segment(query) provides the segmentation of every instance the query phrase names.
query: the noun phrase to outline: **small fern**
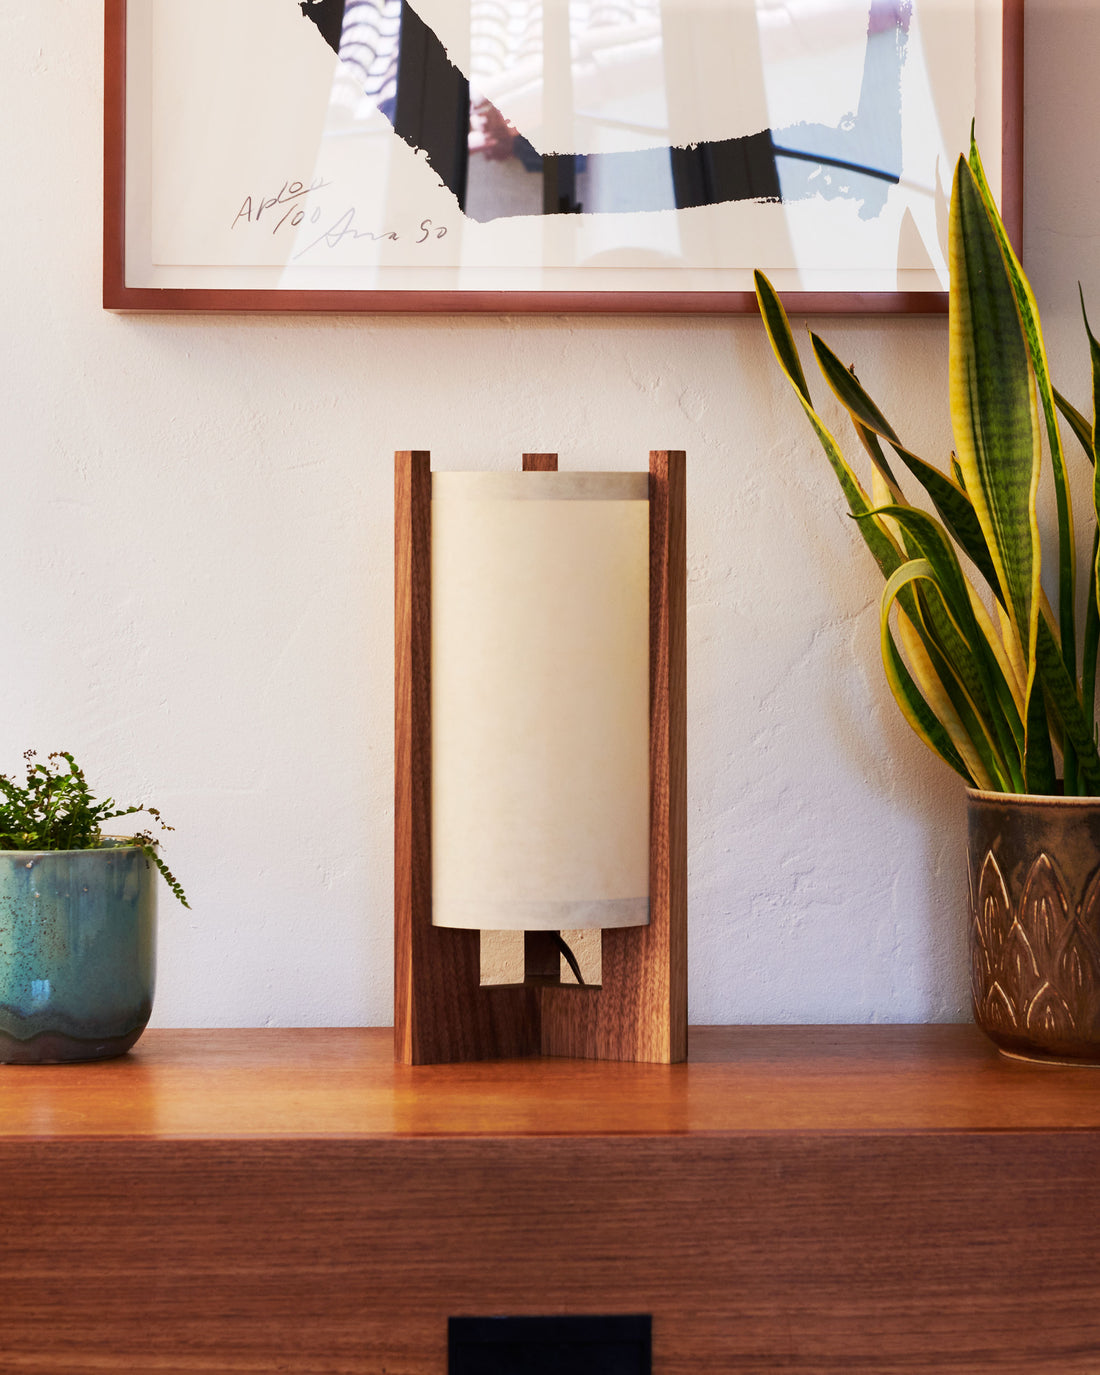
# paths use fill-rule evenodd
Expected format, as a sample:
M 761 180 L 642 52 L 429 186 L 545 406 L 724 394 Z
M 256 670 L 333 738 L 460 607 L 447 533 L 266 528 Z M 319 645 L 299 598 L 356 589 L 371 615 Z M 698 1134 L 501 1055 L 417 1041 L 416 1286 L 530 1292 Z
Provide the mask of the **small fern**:
M 96 849 L 112 838 L 104 836 L 103 822 L 142 812 L 153 818 L 163 830 L 173 830 L 163 820 L 157 808 L 135 805 L 119 807 L 112 798 L 95 800 L 83 772 L 69 751 L 52 752 L 45 762 L 38 761 L 35 750 L 27 750 L 24 755 L 26 762 L 26 783 L 22 785 L 0 773 L 0 850 L 45 850 Z M 175 896 L 186 907 L 190 907 L 181 886 L 156 851 L 157 841 L 148 829 L 117 839 L 140 848 L 148 861 L 155 864 Z

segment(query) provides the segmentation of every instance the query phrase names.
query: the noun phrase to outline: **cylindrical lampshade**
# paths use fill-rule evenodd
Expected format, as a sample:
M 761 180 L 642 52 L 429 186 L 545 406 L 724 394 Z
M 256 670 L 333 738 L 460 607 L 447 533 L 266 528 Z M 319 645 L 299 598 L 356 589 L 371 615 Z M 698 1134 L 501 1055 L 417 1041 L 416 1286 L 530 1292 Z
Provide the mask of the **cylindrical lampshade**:
M 432 912 L 435 925 L 473 929 L 567 930 L 642 925 L 649 920 L 649 475 L 645 473 L 436 473 L 432 475 L 431 563 Z

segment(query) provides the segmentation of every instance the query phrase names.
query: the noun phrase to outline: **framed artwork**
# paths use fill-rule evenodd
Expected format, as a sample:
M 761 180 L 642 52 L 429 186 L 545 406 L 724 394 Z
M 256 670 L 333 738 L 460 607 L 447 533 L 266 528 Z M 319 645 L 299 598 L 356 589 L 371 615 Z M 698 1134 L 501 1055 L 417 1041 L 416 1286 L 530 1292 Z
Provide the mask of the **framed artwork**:
M 104 306 L 110 309 L 389 312 L 743 312 L 755 310 L 751 269 L 762 268 L 795 311 L 936 311 L 946 309 L 946 218 L 953 168 L 975 125 L 988 175 L 1018 242 L 1020 219 L 1023 0 L 231 0 L 105 0 Z

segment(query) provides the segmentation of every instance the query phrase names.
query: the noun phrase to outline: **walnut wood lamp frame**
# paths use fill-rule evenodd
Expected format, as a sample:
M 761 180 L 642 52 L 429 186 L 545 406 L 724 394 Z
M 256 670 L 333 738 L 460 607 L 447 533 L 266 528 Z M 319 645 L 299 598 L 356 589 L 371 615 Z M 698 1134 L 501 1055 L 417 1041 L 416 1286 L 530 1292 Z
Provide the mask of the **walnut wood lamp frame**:
M 525 976 L 522 984 L 483 986 L 480 980 L 480 931 L 433 927 L 431 849 L 431 471 L 428 451 L 399 451 L 395 456 L 395 1060 L 410 1065 L 545 1055 L 670 1063 L 687 1056 L 686 626 L 685 455 L 681 450 L 650 452 L 650 924 L 602 931 L 602 984 L 592 987 L 560 983 L 560 957 L 552 932 L 525 932 Z M 556 454 L 524 454 L 525 471 L 556 471 Z

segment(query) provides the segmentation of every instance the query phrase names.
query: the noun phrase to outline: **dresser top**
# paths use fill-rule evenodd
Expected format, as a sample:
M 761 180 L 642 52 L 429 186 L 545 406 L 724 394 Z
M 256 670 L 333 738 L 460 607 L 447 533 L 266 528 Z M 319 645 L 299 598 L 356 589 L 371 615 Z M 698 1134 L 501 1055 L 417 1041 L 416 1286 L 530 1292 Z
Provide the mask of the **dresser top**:
M 0 1066 L 0 1138 L 189 1138 L 686 1135 L 807 1132 L 899 1133 L 1100 1128 L 1100 1069 L 1025 1064 L 1002 1058 L 971 1025 L 923 1026 L 729 1027 L 692 1028 L 689 1063 L 671 1066 L 544 1059 L 409 1068 L 393 1064 L 391 1029 L 149 1030 L 129 1055 L 113 1061 L 71 1066 Z

